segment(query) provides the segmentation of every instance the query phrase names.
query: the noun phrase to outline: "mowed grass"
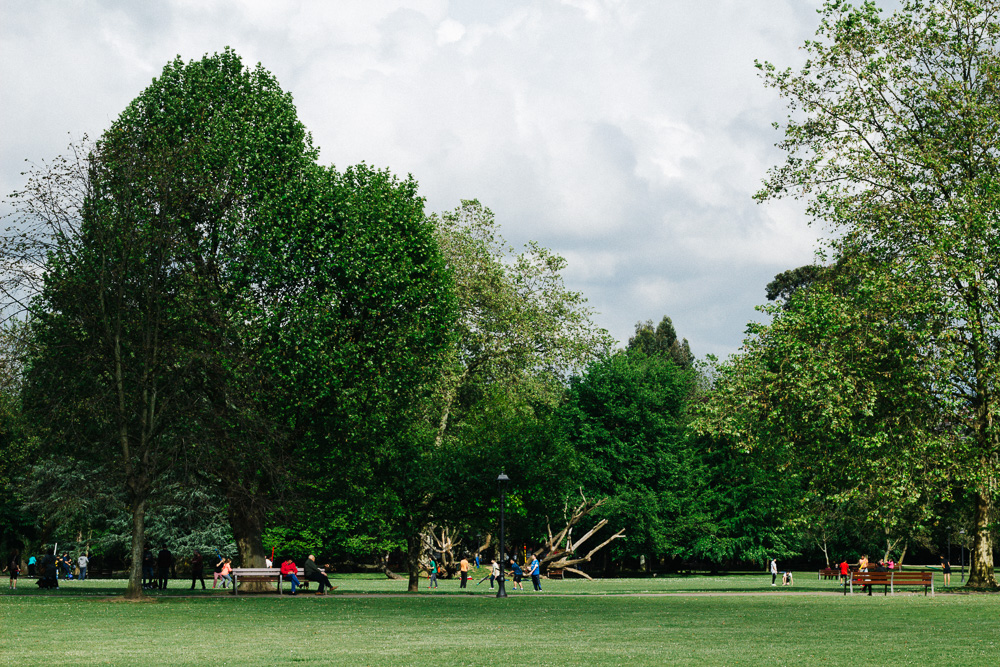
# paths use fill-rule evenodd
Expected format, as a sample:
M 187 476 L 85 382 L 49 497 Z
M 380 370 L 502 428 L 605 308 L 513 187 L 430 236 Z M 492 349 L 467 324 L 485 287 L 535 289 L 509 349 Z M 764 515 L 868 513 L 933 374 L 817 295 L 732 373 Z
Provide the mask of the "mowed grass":
M 0 594 L 0 661 L 4 664 L 91 664 L 256 665 L 297 663 L 363 665 L 728 665 L 732 664 L 809 665 L 1000 664 L 1000 595 L 923 594 L 841 596 L 832 582 L 819 582 L 802 572 L 793 589 L 773 587 L 764 575 L 544 582 L 544 593 L 513 592 L 507 600 L 496 600 L 485 583 L 462 594 L 456 582 L 444 581 L 439 591 L 396 596 L 406 585 L 370 577 L 336 577 L 337 595 L 325 597 L 230 596 L 221 592 L 191 595 L 182 581 L 150 603 L 121 603 L 107 593 L 120 592 L 125 582 L 66 582 L 58 593 L 40 594 L 29 580 L 18 594 Z

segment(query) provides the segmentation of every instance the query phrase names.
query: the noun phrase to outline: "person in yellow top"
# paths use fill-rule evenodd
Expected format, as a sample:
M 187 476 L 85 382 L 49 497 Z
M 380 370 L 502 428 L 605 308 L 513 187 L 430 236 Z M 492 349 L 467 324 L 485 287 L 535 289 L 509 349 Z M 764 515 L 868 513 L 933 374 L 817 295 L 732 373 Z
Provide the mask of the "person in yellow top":
M 460 567 L 461 579 L 460 588 L 467 588 L 467 582 L 469 578 L 469 567 L 470 565 L 467 557 L 463 556 L 462 560 L 460 562 Z
M 859 560 L 858 565 L 858 572 L 867 572 L 869 565 L 869 560 L 867 555 L 863 555 Z M 870 593 L 870 585 L 863 585 L 861 590 L 863 594 L 867 588 Z

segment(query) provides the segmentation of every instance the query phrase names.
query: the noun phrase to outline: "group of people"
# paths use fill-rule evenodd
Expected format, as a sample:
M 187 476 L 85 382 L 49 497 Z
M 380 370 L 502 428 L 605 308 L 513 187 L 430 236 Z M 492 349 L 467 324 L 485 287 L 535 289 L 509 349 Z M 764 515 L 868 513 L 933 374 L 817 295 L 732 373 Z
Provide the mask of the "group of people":
M 37 577 L 37 583 L 42 588 L 58 588 L 59 579 L 69 580 L 75 577 L 80 581 L 86 580 L 90 559 L 89 552 L 82 552 L 75 560 L 75 565 L 68 552 L 59 555 L 53 550 L 46 549 L 46 553 L 39 559 L 32 555 L 27 559 L 27 576 L 32 577 Z M 17 590 L 17 583 L 22 573 L 22 555 L 19 549 L 15 548 L 10 553 L 1 572 L 7 573 L 9 580 L 9 589 Z
M 146 545 L 142 557 L 142 585 L 143 589 L 165 590 L 174 564 L 174 557 L 164 543 L 155 558 L 150 546 Z
M 872 564 L 867 554 L 861 556 L 857 564 L 857 570 L 860 572 L 886 572 L 893 571 L 897 564 L 891 559 L 879 559 L 876 564 Z M 846 586 L 850 575 L 851 565 L 845 560 L 840 563 L 839 568 L 842 585 Z M 872 584 L 864 584 L 861 589 L 862 593 L 868 592 L 869 597 L 872 593 Z
M 302 566 L 303 579 L 320 584 L 315 595 L 323 595 L 334 588 L 325 572 L 316 564 L 314 555 L 310 554 Z M 298 595 L 297 589 L 301 584 L 297 574 L 299 569 L 292 559 L 288 558 L 280 565 L 280 574 L 284 581 L 288 581 L 291 586 L 291 595 Z
M 775 558 L 771 558 L 770 561 L 769 568 L 772 578 L 771 586 L 776 586 L 776 582 L 779 572 L 777 566 L 777 562 Z M 793 573 L 790 571 L 783 571 L 779 573 L 782 575 L 782 586 L 789 586 L 794 584 L 793 577 Z
M 217 551 L 213 567 L 213 589 L 218 587 L 224 589 L 234 585 L 232 559 L 224 556 Z M 313 581 L 319 584 L 318 595 L 322 595 L 335 588 L 323 570 L 316 564 L 314 555 L 310 554 L 303 565 L 302 578 L 308 581 Z M 191 561 L 191 591 L 200 582 L 203 591 L 207 588 L 205 578 L 205 557 L 197 548 L 193 553 Z M 291 594 L 296 596 L 302 583 L 298 576 L 299 568 L 292 559 L 288 558 L 280 565 L 279 576 L 291 585 Z M 266 567 L 271 568 L 273 564 L 270 558 L 265 558 Z
M 448 573 L 445 567 L 431 558 L 427 566 L 429 582 L 428 588 L 438 588 L 438 578 Z M 541 582 L 541 564 L 536 555 L 532 555 L 531 559 L 527 567 L 531 578 L 534 591 L 542 591 Z M 508 563 L 512 581 L 512 590 L 524 590 L 522 581 L 524 577 L 524 571 L 514 558 L 510 558 Z M 500 580 L 502 573 L 500 564 L 494 558 L 491 562 L 489 573 L 477 582 L 477 586 L 489 578 L 490 588 L 494 588 L 495 583 Z M 460 588 L 466 588 L 470 575 L 470 563 L 466 555 L 459 562 Z M 479 558 L 477 554 L 476 559 L 476 568 L 479 568 Z
M 29 558 L 27 566 L 29 576 L 38 576 L 38 585 L 42 588 L 59 588 L 58 579 L 72 579 L 74 575 L 69 552 L 58 555 L 52 550 L 48 550 L 39 560 L 34 555 Z M 165 590 L 175 561 L 165 543 L 155 557 L 149 544 L 143 551 L 141 568 L 142 572 L 141 586 L 145 589 Z M 334 588 L 325 572 L 316 564 L 314 555 L 310 554 L 304 563 L 302 570 L 302 579 L 320 584 L 316 595 L 323 595 Z M 232 569 L 232 560 L 217 552 L 213 575 L 213 589 L 220 585 L 224 589 L 233 584 Z M 15 589 L 22 572 L 20 549 L 14 549 L 10 553 L 1 572 L 9 574 L 9 589 Z M 296 595 L 301 584 L 298 567 L 290 557 L 280 565 L 280 577 L 290 583 L 292 595 Z M 205 573 L 205 559 L 199 550 L 194 550 L 191 562 L 191 591 L 200 580 L 202 589 L 206 590 Z M 90 558 L 89 553 L 84 552 L 76 560 L 78 581 L 86 581 Z M 466 566 L 463 572 L 463 588 L 468 577 L 468 564 L 465 560 Z M 266 558 L 267 568 L 272 566 L 271 560 Z

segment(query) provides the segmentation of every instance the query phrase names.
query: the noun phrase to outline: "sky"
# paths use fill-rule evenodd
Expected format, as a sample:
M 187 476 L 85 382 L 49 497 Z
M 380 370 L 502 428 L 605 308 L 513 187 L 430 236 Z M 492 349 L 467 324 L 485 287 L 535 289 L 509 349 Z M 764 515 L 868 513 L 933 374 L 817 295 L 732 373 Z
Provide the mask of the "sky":
M 251 66 L 261 62 L 293 96 L 300 118 L 321 150 L 321 162 L 342 168 L 361 162 L 416 177 L 430 213 L 455 209 L 463 199 L 478 199 L 495 213 L 502 234 L 515 248 L 534 240 L 567 258 L 566 286 L 585 295 L 595 312 L 594 321 L 625 344 L 638 322 L 669 316 L 696 356 L 733 354 L 741 344 L 747 323 L 762 318 L 753 308 L 765 301 L 764 287 L 778 272 L 812 262 L 822 230 L 808 224 L 801 201 L 757 202 L 752 199 L 768 169 L 782 160 L 773 123 L 787 117 L 783 102 L 757 76 L 754 59 L 784 67 L 802 64 L 802 43 L 816 32 L 818 0 L 298 0 L 3 0 L 0 11 L 0 196 L 22 187 L 26 161 L 38 163 L 66 152 L 67 144 L 85 134 L 96 138 L 174 57 L 191 60 L 232 47 Z

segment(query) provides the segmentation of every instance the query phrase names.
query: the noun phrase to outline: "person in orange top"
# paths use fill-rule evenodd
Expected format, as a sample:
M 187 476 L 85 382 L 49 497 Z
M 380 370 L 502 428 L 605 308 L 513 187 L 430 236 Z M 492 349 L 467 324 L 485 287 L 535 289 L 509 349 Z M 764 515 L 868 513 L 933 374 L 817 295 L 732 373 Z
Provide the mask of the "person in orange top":
M 299 585 L 299 581 L 297 577 L 298 566 L 290 559 L 286 559 L 282 564 L 280 568 L 280 572 L 284 580 L 291 583 L 291 595 L 297 595 L 296 589 Z

